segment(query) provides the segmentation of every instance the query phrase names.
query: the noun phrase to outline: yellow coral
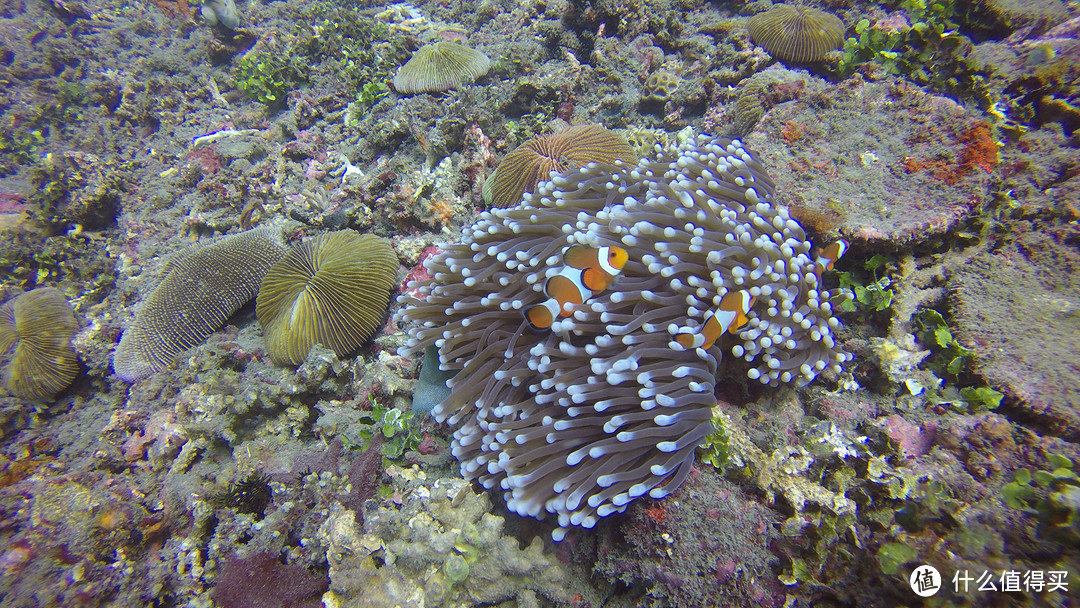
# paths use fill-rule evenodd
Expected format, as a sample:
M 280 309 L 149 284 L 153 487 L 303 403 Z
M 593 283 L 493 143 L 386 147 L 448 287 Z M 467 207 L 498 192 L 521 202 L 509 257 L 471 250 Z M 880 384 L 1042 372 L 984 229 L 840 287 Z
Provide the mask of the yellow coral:
M 75 352 L 69 343 L 79 326 L 71 307 L 60 291 L 50 287 L 43 287 L 21 294 L 0 306 L 0 355 L 10 352 L 10 360 L 4 371 L 5 387 L 20 398 L 35 400 L 51 397 L 69 385 L 78 374 L 79 366 Z
M 266 273 L 258 292 L 256 314 L 263 329 L 268 354 L 279 364 L 299 365 L 314 345 L 321 344 L 341 356 L 347 355 L 375 332 L 386 310 L 398 267 L 398 258 L 387 240 L 370 235 L 363 235 L 351 230 L 343 230 L 307 240 L 287 254 Z

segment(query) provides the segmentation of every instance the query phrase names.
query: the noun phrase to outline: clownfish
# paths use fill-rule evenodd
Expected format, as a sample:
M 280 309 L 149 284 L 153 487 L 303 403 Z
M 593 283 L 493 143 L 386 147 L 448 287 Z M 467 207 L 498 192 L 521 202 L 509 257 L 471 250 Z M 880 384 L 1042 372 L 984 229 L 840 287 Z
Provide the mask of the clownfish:
M 564 252 L 564 265 L 558 273 L 548 278 L 544 287 L 544 292 L 549 298 L 540 304 L 530 307 L 524 311 L 525 318 L 534 329 L 548 329 L 558 317 L 566 317 L 572 313 L 573 305 L 582 304 L 594 294 L 609 288 L 628 260 L 627 250 L 613 246 L 605 246 L 598 248 L 579 246 L 572 246 Z
M 717 309 L 706 313 L 704 322 L 699 328 L 681 327 L 674 340 L 686 349 L 697 348 L 707 349 L 712 347 L 716 340 L 725 332 L 734 333 L 749 321 L 748 314 L 754 299 L 745 289 L 737 292 L 729 292 L 722 299 Z
M 845 254 L 849 246 L 847 241 L 842 239 L 832 243 L 829 245 L 819 249 L 815 262 L 819 272 L 832 270 L 835 262 Z

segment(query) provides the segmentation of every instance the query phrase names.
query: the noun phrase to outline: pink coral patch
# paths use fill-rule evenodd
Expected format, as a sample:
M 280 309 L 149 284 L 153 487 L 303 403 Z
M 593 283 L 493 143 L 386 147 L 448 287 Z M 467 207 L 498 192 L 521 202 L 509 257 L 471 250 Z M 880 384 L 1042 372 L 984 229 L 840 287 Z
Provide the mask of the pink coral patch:
M 920 426 L 914 424 L 895 414 L 885 420 L 885 428 L 890 438 L 898 443 L 904 456 L 908 458 L 915 458 L 928 454 L 936 438 L 937 423 L 930 423 Z
M 14 192 L 0 190 L 0 214 L 5 213 L 20 213 L 25 209 L 26 205 L 25 199 L 21 194 Z
M 425 265 L 425 261 L 443 251 L 438 247 L 433 245 L 426 248 L 421 254 L 419 262 L 410 272 L 400 287 L 401 293 L 421 300 L 426 299 L 424 295 L 420 293 L 419 288 L 420 283 L 431 279 L 432 275 Z

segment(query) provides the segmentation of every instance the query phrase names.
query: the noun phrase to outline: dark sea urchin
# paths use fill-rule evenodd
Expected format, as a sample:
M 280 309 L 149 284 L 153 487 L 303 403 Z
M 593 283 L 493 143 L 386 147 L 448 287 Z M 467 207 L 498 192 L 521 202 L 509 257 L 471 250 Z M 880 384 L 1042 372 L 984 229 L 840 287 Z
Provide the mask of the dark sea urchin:
M 588 165 L 543 183 L 517 207 L 488 211 L 455 242 L 425 264 L 434 278 L 412 286 L 417 297 L 403 296 L 398 321 L 412 323 L 404 356 L 436 345 L 442 369 L 457 370 L 450 395 L 433 409 L 435 419 L 455 426 L 453 449 L 464 477 L 502 488 L 509 510 L 538 518 L 546 511 L 559 517 L 553 537 L 560 540 L 570 525 L 590 526 L 645 494 L 658 499 L 674 491 L 690 473 L 696 447 L 710 431 L 716 374 L 724 349 L 749 364 L 748 376 L 768 385 L 809 381 L 825 369 L 837 370 L 849 357 L 834 341 L 829 292 L 819 289 L 820 266 L 808 254 L 811 247 L 801 226 L 770 201 L 774 188 L 763 167 L 739 142 L 702 135 L 633 164 Z M 563 253 L 574 246 L 625 248 L 630 257 L 610 289 L 595 293 L 544 332 L 529 329 L 522 312 L 545 300 L 546 279 L 564 271 Z M 700 329 L 729 293 L 745 292 L 754 302 L 741 329 L 699 348 L 685 348 L 676 337 Z

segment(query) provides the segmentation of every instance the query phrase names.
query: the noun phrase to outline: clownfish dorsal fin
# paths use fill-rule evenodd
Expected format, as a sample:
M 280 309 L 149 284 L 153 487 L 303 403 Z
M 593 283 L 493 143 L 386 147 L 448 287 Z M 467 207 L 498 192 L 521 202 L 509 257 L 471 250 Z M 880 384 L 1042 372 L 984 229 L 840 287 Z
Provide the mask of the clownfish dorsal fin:
M 597 258 L 598 250 L 580 245 L 575 245 L 570 247 L 563 253 L 563 260 L 565 265 L 582 270 L 597 266 Z

